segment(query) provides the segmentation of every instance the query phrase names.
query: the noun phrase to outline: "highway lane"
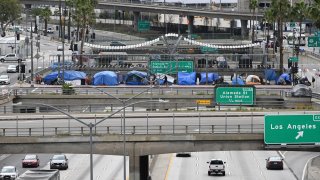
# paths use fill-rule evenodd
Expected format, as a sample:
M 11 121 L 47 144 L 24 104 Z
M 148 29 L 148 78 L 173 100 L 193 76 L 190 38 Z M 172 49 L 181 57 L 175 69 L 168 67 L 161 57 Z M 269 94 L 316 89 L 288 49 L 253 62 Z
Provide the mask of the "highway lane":
M 220 177 L 224 179 L 235 180 L 255 180 L 259 179 L 268 180 L 295 180 L 294 176 L 288 168 L 286 164 L 284 167 L 284 170 L 267 170 L 265 167 L 266 164 L 265 159 L 270 156 L 278 155 L 277 152 L 271 151 L 221 151 L 217 152 L 196 152 L 191 154 L 193 155 L 189 158 L 184 158 L 172 156 L 171 162 L 166 176 L 166 180 L 191 180 L 198 179 L 205 180 L 214 178 L 207 175 L 208 165 L 206 162 L 213 158 L 217 158 L 221 159 L 226 162 L 226 177 Z
M 94 179 L 98 180 L 118 180 L 123 179 L 123 156 L 100 155 L 96 154 L 93 155 L 94 169 Z M 90 178 L 89 154 L 66 154 L 68 158 L 69 162 L 69 168 L 66 170 L 60 170 L 61 180 L 86 180 Z M 14 155 L 8 154 L 0 156 L 0 168 L 7 165 L 11 165 L 16 166 L 20 174 L 24 173 L 27 170 L 38 169 L 36 168 L 21 168 L 21 162 L 25 154 L 16 154 Z M 38 154 L 40 160 L 40 164 L 39 169 L 50 169 L 49 161 L 53 154 Z M 127 175 L 129 175 L 129 161 L 127 157 Z

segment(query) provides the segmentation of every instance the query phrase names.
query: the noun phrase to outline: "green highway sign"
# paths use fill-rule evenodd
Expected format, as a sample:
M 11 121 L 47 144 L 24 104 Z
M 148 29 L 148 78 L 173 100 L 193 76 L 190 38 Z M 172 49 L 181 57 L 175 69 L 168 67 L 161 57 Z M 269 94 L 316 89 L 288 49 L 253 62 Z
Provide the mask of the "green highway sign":
M 265 144 L 310 144 L 316 143 L 316 144 L 320 143 L 320 114 L 310 114 L 306 115 L 266 115 L 264 125 L 264 138 Z
M 213 48 L 205 46 L 201 46 L 200 49 L 202 53 L 217 53 L 218 51 L 218 49 L 217 48 Z
M 194 72 L 194 66 L 193 61 L 181 61 L 174 60 L 170 61 L 150 61 L 149 65 L 151 73 L 160 73 L 169 74 L 173 74 L 177 73 L 177 69 L 180 72 Z M 178 64 L 178 68 L 177 66 Z
M 255 101 L 255 87 L 253 86 L 216 86 L 215 89 L 215 102 L 221 105 L 253 105 Z
M 298 57 L 289 57 L 289 61 L 292 62 L 298 62 Z
M 320 47 L 320 40 L 319 42 L 320 37 L 314 36 L 310 36 L 312 37 L 308 37 L 308 47 Z
M 290 22 L 290 27 L 295 27 L 296 25 L 296 23 L 294 22 Z
M 320 37 L 320 31 L 315 31 L 314 34 L 314 36 Z
M 138 31 L 145 31 L 150 30 L 150 22 L 148 21 L 138 21 Z

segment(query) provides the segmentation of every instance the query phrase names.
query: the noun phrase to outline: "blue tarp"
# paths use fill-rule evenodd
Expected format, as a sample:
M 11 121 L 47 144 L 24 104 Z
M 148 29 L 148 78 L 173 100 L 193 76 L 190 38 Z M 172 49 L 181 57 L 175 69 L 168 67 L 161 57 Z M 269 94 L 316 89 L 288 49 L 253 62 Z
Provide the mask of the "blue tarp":
M 265 75 L 265 79 L 269 81 L 276 80 L 277 80 L 277 76 L 275 70 L 273 69 L 266 69 L 264 73 Z
M 72 71 L 64 71 L 64 80 L 69 81 L 85 79 L 86 78 L 86 74 L 84 72 L 76 71 L 70 70 Z M 54 71 L 56 72 L 53 72 L 47 75 L 43 78 L 43 80 L 45 84 L 51 84 L 55 81 L 57 80 L 58 76 L 58 71 Z M 60 71 L 60 77 L 62 77 L 62 71 Z
M 287 84 L 287 85 L 291 84 L 291 78 L 289 74 L 285 73 L 283 73 L 278 79 L 277 81 L 276 81 L 279 86 L 279 84 L 283 85 Z
M 136 71 L 132 71 L 128 72 L 125 79 L 125 83 L 128 85 L 144 85 L 148 84 L 148 77 L 146 72 Z
M 196 72 L 190 72 L 192 73 L 184 72 L 178 72 L 178 84 L 181 85 L 195 85 L 196 83 Z
M 232 85 L 245 85 L 244 81 L 240 78 L 238 76 L 237 78 L 233 78 L 232 81 Z
M 117 74 L 115 72 L 109 71 L 104 71 L 96 73 L 93 77 L 93 85 L 107 85 L 111 86 L 118 85 L 118 81 Z
M 219 75 L 216 73 L 208 73 L 208 83 L 212 83 L 219 78 Z M 201 84 L 206 84 L 206 72 L 202 72 L 201 75 L 200 85 Z

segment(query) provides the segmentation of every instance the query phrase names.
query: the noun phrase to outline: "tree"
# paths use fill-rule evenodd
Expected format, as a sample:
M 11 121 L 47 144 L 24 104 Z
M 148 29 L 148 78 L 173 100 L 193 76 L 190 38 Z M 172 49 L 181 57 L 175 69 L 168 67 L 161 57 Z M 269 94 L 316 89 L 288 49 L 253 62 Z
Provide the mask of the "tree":
M 1 32 L 2 30 L 1 36 L 4 37 L 5 35 L 5 31 L 8 25 L 11 24 L 20 17 L 21 11 L 21 6 L 18 0 L 0 0 L 0 10 L 1 8 L 0 15 L 0 20 Z
M 43 9 L 41 8 L 33 8 L 31 11 L 32 16 L 37 17 L 37 16 L 41 16 L 42 12 Z M 38 31 L 38 25 L 35 17 L 34 21 L 35 21 L 34 33 L 37 33 Z
M 42 8 L 41 16 L 43 17 L 45 24 L 44 32 L 44 36 L 47 36 L 48 21 L 50 20 L 50 17 L 52 14 L 51 10 L 47 7 L 43 9 Z
M 320 15 L 319 17 L 320 11 L 320 0 L 313 0 L 313 5 L 311 6 L 309 6 L 308 11 L 308 16 L 311 17 L 309 18 L 313 20 L 313 24 L 316 28 L 320 29 Z
M 273 10 L 271 9 L 267 9 L 264 14 L 264 18 L 266 22 L 268 28 L 267 37 L 267 46 L 269 45 L 270 37 L 270 24 L 273 24 L 275 21 L 275 17 L 273 15 Z M 274 43 L 275 45 L 275 42 Z
M 272 0 L 271 5 L 271 10 L 273 13 L 273 18 L 274 18 L 278 25 L 278 29 L 277 41 L 279 42 L 280 52 L 280 73 L 284 72 L 283 71 L 283 62 L 284 64 L 283 55 L 283 23 L 287 21 L 289 18 L 290 12 L 290 8 L 291 10 L 290 4 L 288 0 L 280 0 L 282 1 L 276 0 Z
M 73 5 L 74 9 L 72 13 L 72 17 L 76 24 L 80 29 L 81 35 L 80 57 L 80 65 L 84 64 L 83 63 L 82 60 L 83 49 L 86 32 L 88 32 L 89 26 L 91 26 L 95 21 L 95 17 L 94 9 L 97 2 L 95 1 L 97 0 L 69 0 L 69 3 Z
M 249 5 L 250 12 L 252 9 L 252 22 L 254 22 L 255 12 L 255 11 L 258 6 L 258 1 L 256 0 L 250 0 Z M 252 29 L 252 43 L 254 43 L 254 27 L 255 27 L 253 23 L 252 24 L 251 26 L 251 20 L 250 22 L 250 26 Z

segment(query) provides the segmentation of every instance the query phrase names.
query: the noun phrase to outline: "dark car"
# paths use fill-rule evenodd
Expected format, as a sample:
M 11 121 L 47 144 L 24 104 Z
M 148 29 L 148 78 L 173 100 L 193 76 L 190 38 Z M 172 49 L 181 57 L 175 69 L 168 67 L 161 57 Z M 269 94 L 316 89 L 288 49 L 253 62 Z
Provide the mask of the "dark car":
M 118 41 L 112 41 L 110 44 L 110 46 L 127 46 L 125 44 Z
M 40 161 L 37 155 L 31 154 L 27 154 L 24 158 L 23 160 L 22 158 L 22 168 L 29 167 L 38 167 L 40 163 Z
M 275 157 L 270 157 L 267 159 L 266 160 L 266 168 L 269 169 L 278 169 L 283 170 L 283 158 L 282 158 L 278 156 L 273 156 Z
M 60 155 L 55 155 L 51 158 L 53 159 L 50 159 L 50 169 L 66 169 L 64 170 L 68 169 L 68 160 L 67 156 L 63 154 L 58 154 Z
M 191 157 L 191 153 L 189 152 L 178 152 L 177 154 L 176 152 L 176 157 Z

